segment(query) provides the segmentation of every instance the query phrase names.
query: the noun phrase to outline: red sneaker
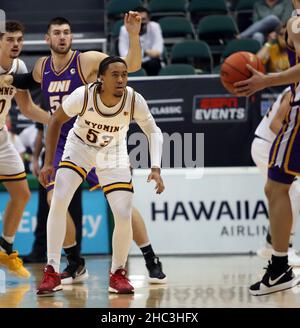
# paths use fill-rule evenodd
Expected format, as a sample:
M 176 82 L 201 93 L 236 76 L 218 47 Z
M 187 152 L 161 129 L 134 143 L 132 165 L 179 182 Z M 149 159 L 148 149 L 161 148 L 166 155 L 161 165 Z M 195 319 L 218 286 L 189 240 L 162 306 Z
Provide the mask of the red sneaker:
M 57 291 L 63 290 L 62 289 L 61 280 L 59 275 L 60 274 L 55 272 L 54 268 L 50 265 L 46 265 L 44 269 L 44 273 L 43 278 L 37 290 L 37 296 L 53 296 L 53 294 Z
M 134 293 L 134 288 L 130 283 L 129 279 L 126 276 L 127 273 L 125 269 L 118 269 L 114 274 L 110 273 L 109 292 L 121 294 L 130 294 Z

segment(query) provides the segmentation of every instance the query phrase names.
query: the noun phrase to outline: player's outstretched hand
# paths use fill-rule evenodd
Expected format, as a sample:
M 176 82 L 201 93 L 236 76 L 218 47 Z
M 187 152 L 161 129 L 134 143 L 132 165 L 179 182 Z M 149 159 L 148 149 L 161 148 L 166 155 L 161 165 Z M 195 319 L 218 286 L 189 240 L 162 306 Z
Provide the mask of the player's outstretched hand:
M 54 167 L 51 165 L 44 165 L 40 172 L 39 177 L 39 181 L 44 188 L 46 188 L 49 182 L 54 175 Z
M 151 168 L 151 172 L 148 177 L 147 180 L 147 182 L 151 182 L 149 181 L 154 180 L 156 183 L 155 189 L 157 194 L 159 194 L 163 192 L 165 188 L 164 186 L 163 179 L 161 177 L 160 172 L 160 168 Z
M 124 19 L 124 24 L 129 34 L 134 34 L 139 35 L 141 27 L 141 17 L 138 12 L 133 11 L 129 11 L 129 12 L 125 14 Z
M 252 72 L 252 76 L 249 79 L 241 81 L 234 83 L 234 91 L 236 95 L 241 96 L 247 96 L 247 97 L 258 91 L 263 89 L 267 86 L 265 82 L 265 79 L 266 75 L 258 71 L 251 66 L 251 65 L 247 64 L 247 68 Z

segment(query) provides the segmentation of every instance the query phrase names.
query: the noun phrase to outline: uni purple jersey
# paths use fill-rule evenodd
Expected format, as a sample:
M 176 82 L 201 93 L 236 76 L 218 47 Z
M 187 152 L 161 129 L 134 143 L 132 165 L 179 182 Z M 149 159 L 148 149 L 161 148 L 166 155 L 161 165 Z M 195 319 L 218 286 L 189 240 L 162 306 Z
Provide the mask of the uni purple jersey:
M 69 61 L 64 68 L 57 72 L 54 68 L 52 60 L 52 56 L 47 57 L 44 62 L 42 68 L 42 82 L 41 87 L 43 96 L 47 106 L 50 110 L 52 114 L 57 110 L 62 103 L 65 98 L 69 95 L 77 88 L 81 86 L 86 83 L 83 77 L 80 66 L 79 60 L 79 56 L 80 52 L 74 51 Z M 58 146 L 59 147 L 65 144 L 67 136 L 75 121 L 76 117 L 71 119 L 62 125 Z

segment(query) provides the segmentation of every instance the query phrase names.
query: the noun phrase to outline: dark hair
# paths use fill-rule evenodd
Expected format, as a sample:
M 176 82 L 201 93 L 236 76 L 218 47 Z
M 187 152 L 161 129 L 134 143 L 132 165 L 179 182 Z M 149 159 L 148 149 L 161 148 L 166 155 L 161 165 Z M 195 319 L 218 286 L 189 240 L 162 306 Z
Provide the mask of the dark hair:
M 97 77 L 98 77 L 106 72 L 106 71 L 111 63 L 119 62 L 124 64 L 126 67 L 127 69 L 127 64 L 124 59 L 118 56 L 108 56 L 100 62 Z
M 6 21 L 6 25 L 5 26 L 6 32 L 12 33 L 15 32 L 22 32 L 22 34 L 24 33 L 25 29 L 23 24 L 17 21 Z M 4 34 L 5 33 L 0 33 L 0 38 L 2 38 Z
M 127 64 L 124 59 L 118 56 L 108 56 L 100 62 L 98 71 L 97 76 L 98 79 L 99 77 L 99 76 L 104 74 L 108 68 L 110 64 L 117 62 L 123 63 L 126 67 L 127 69 Z M 91 88 L 96 85 L 98 89 L 100 89 L 102 84 L 101 81 L 98 80 L 91 84 L 92 85 L 88 88 Z
M 137 6 L 134 10 L 134 11 L 141 12 L 146 12 L 148 16 L 150 16 L 150 12 L 147 8 L 140 6 L 138 8 Z
M 69 20 L 65 19 L 67 18 L 61 17 L 57 16 L 59 17 L 55 17 L 50 20 L 47 27 L 47 31 L 49 31 L 50 27 L 53 25 L 61 25 L 66 24 L 70 26 L 71 29 L 71 25 L 69 21 Z

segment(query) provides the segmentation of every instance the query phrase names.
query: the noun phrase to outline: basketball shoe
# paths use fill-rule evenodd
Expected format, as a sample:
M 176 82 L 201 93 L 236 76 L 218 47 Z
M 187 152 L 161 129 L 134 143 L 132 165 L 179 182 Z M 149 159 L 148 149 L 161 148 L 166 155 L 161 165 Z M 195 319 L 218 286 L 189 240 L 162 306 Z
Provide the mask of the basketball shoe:
M 125 269 L 118 269 L 114 274 L 110 272 L 109 291 L 110 292 L 120 294 L 130 294 L 134 293 L 134 288 L 130 283 L 129 279 L 126 276 L 127 273 Z
M 85 260 L 82 258 L 80 258 L 80 263 L 70 262 L 69 262 L 67 266 L 64 270 L 60 275 L 62 285 L 67 285 L 81 283 L 86 280 L 89 276 L 88 271 L 85 266 Z
M 54 293 L 58 291 L 62 290 L 62 288 L 60 276 L 58 273 L 56 273 L 52 265 L 46 265 L 45 269 L 44 267 L 44 272 L 42 280 L 37 290 L 37 296 L 53 296 Z
M 154 284 L 164 284 L 167 282 L 167 278 L 163 271 L 162 270 L 162 264 L 157 256 L 155 256 L 150 260 L 146 262 L 146 266 L 148 270 L 149 276 L 149 283 Z
M 254 284 L 250 286 L 249 291 L 251 295 L 258 296 L 264 295 L 289 289 L 297 285 L 299 281 L 299 278 L 296 278 L 291 266 L 287 265 L 285 269 L 280 272 L 275 272 L 271 262 L 269 260 L 269 264 L 264 275 L 261 280 Z
M 0 252 L 0 265 L 1 265 L 5 267 L 13 274 L 19 277 L 24 278 L 29 278 L 31 275 L 27 269 L 23 266 L 23 262 L 22 261 L 19 257 L 17 251 L 14 251 L 10 254 L 5 253 L 7 252 L 1 251 Z

